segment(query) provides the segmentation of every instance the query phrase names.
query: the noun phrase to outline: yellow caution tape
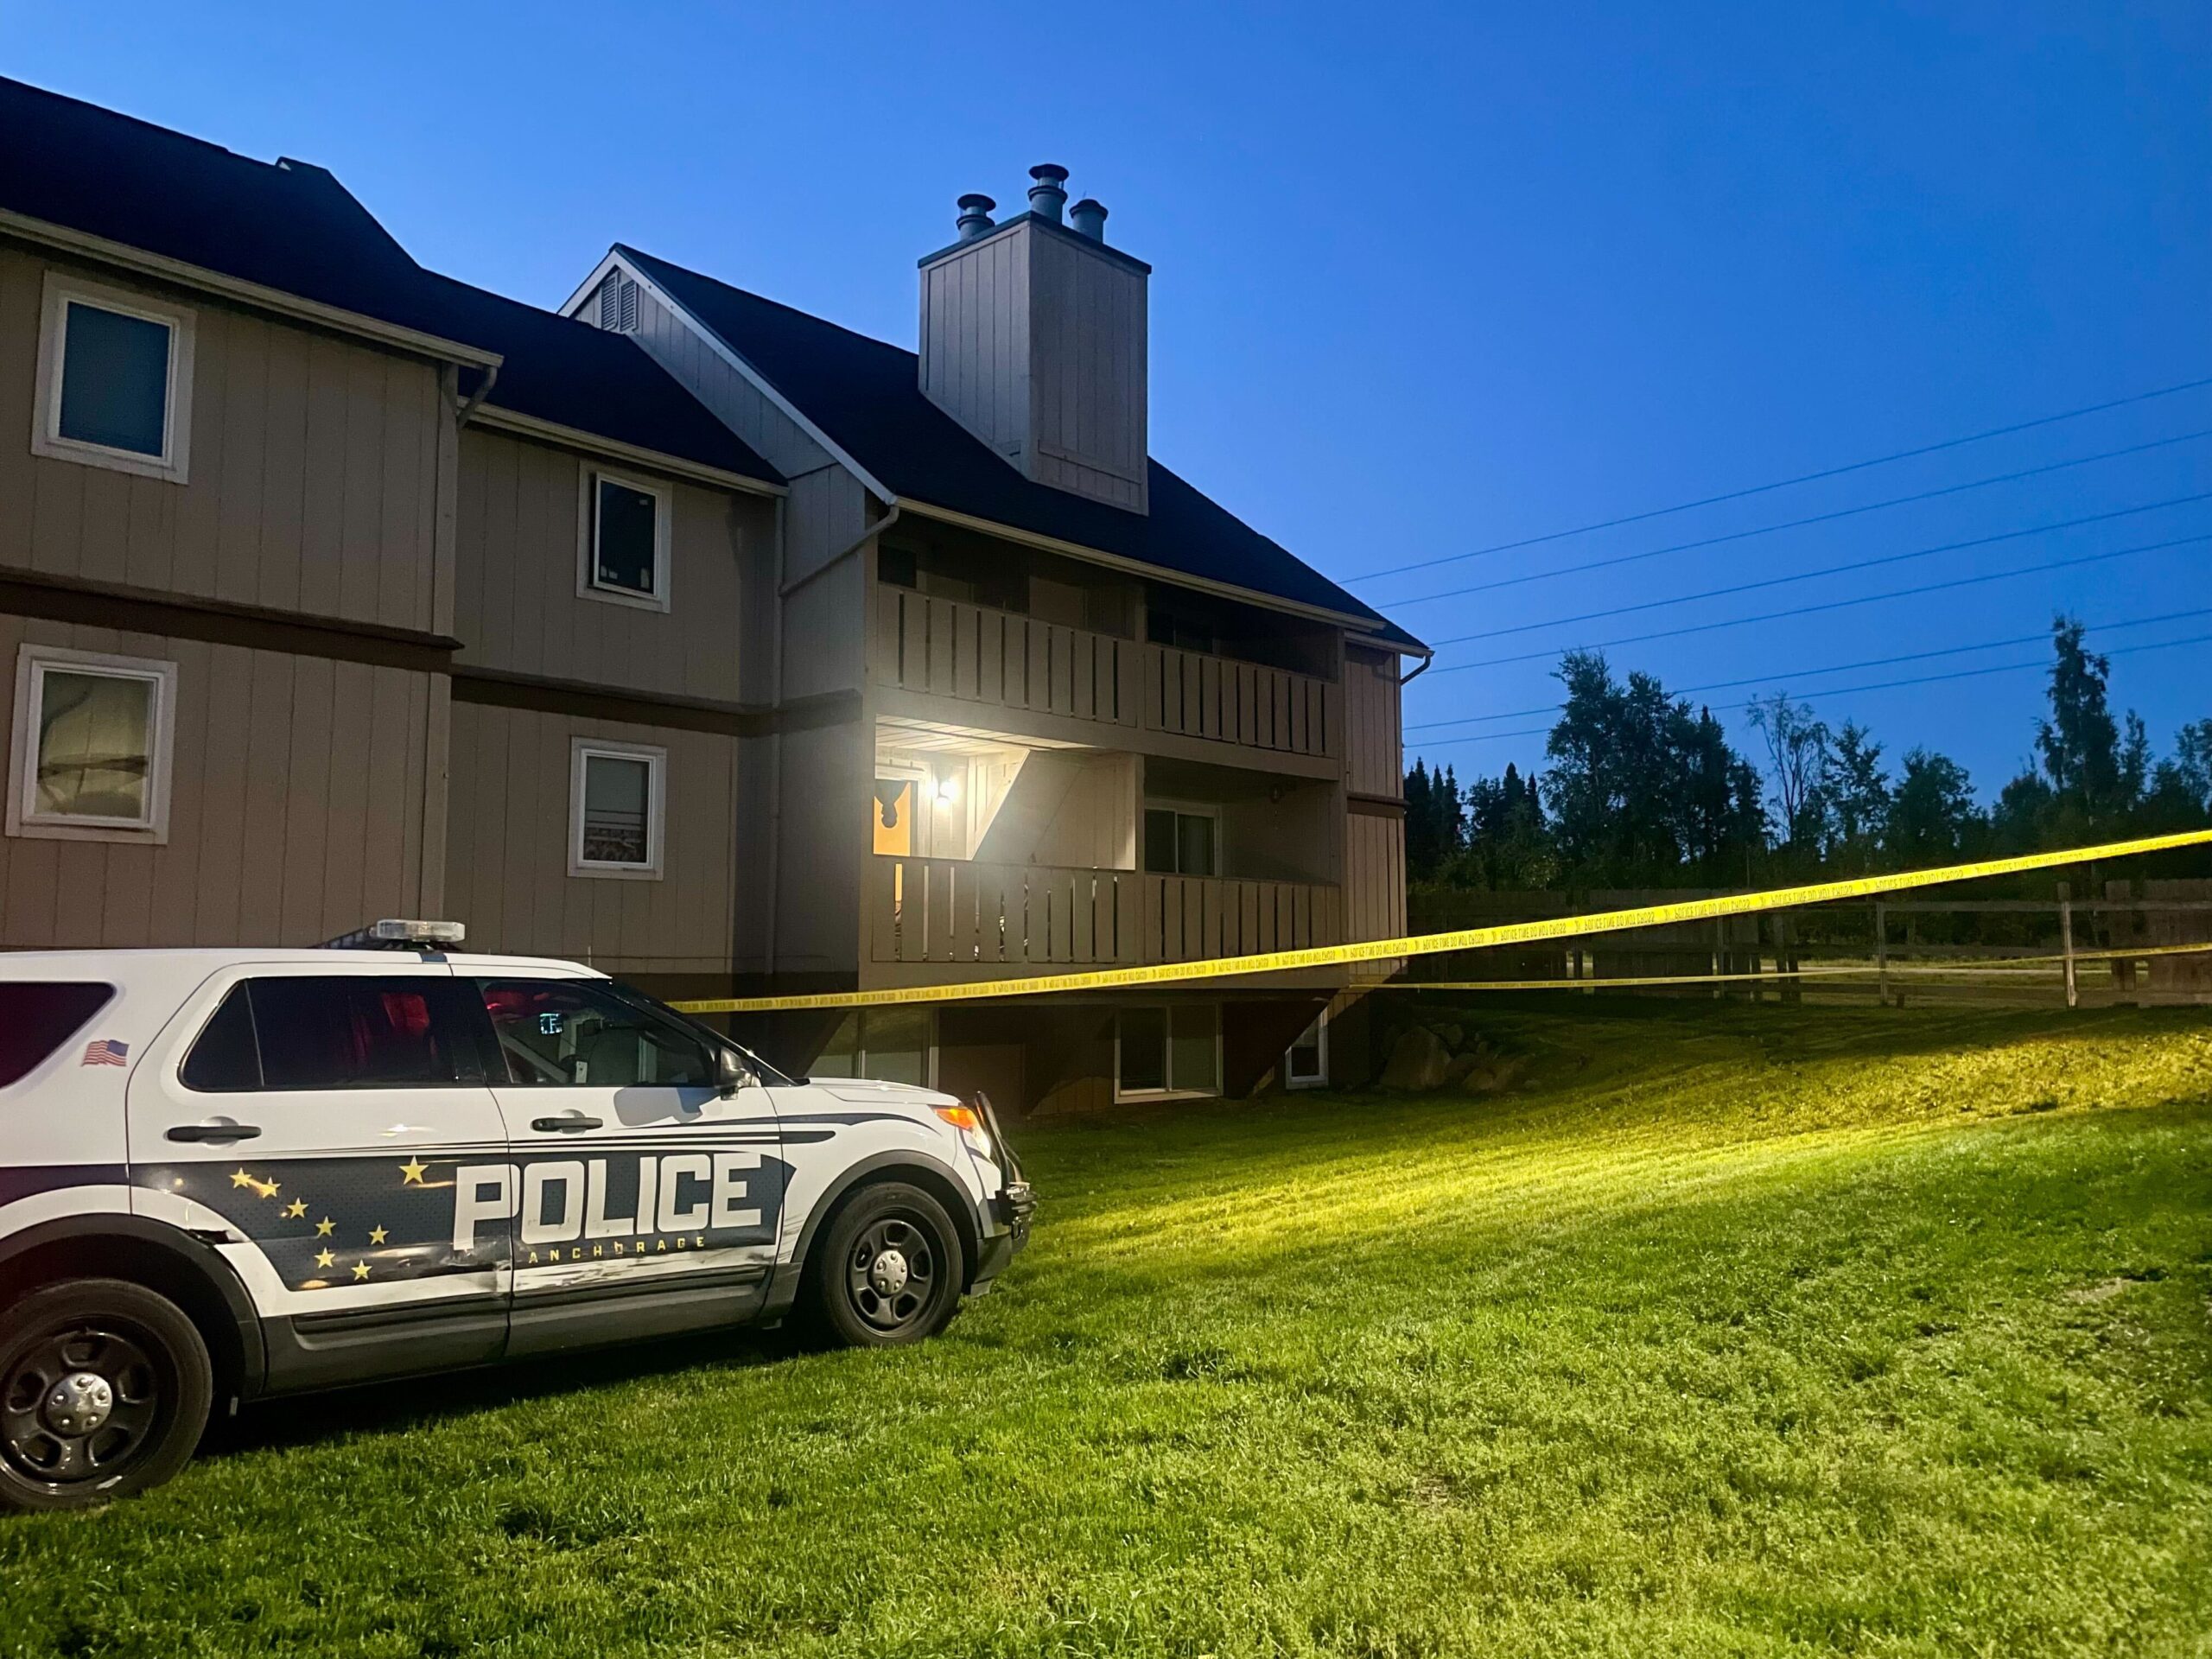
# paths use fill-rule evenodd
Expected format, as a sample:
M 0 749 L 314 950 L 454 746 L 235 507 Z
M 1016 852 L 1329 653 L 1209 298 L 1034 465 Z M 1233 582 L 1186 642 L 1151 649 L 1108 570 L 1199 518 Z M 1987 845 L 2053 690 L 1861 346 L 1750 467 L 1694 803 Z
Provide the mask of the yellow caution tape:
M 1240 957 L 1025 976 L 991 981 L 803 995 L 685 1001 L 672 1006 L 694 1014 L 780 1012 L 935 1003 L 1171 985 L 1528 944 L 1608 932 L 1751 914 L 2174 849 L 2212 843 L 2212 830 L 2198 830 L 1939 868 L 1444 932 Z

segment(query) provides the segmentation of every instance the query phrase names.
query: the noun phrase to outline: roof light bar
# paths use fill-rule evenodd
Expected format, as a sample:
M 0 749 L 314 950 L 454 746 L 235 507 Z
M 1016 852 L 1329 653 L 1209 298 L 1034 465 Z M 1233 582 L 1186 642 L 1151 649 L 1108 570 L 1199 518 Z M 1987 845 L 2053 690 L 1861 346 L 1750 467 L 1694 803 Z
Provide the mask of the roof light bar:
M 348 934 L 326 941 L 321 948 L 338 950 L 372 949 L 444 949 L 460 945 L 467 936 L 464 924 L 453 921 L 411 918 L 381 918 Z

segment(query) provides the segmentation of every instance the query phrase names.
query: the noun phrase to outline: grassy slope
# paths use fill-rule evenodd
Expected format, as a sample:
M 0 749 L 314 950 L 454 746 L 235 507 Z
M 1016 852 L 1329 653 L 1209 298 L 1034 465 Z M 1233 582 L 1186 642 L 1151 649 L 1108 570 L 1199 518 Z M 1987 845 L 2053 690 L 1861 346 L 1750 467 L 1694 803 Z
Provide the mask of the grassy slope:
M 0 1523 L 0 1652 L 428 1654 L 1976 1653 L 2212 1653 L 2212 1025 L 2195 1015 L 1883 1015 L 1674 1005 L 1585 1016 L 1483 1011 L 1484 1029 L 1534 1055 L 1532 1086 L 1507 1102 L 1303 1100 L 1034 1131 L 1027 1144 L 1047 1206 L 1037 1243 L 1003 1289 L 919 1352 L 792 1356 L 742 1341 L 688 1364 L 663 1351 L 273 1408 L 164 1491 L 105 1513 Z

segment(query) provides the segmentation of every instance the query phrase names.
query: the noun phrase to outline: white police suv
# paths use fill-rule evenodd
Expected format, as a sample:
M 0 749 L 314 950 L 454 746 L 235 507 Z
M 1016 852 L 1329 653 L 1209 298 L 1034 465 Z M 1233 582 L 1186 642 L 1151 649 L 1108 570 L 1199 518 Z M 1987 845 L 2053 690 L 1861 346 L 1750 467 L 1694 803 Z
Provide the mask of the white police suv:
M 98 1502 L 158 1484 L 185 1464 L 216 1404 L 801 1314 L 836 1341 L 895 1345 L 931 1335 L 1001 1271 L 1027 1236 L 1032 1198 L 986 1101 L 862 1080 L 791 1081 L 695 1021 L 585 967 L 541 959 L 444 954 L 461 932 L 453 924 L 385 922 L 332 948 L 25 952 L 0 955 L 0 1506 L 52 1510 Z

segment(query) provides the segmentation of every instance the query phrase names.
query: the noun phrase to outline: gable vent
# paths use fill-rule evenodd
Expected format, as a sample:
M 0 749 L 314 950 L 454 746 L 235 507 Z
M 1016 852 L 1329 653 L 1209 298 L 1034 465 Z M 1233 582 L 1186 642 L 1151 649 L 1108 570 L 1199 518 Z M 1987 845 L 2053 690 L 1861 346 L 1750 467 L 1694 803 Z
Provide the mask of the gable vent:
M 633 333 L 639 325 L 638 284 L 618 272 L 609 275 L 598 291 L 598 326 L 603 330 Z

